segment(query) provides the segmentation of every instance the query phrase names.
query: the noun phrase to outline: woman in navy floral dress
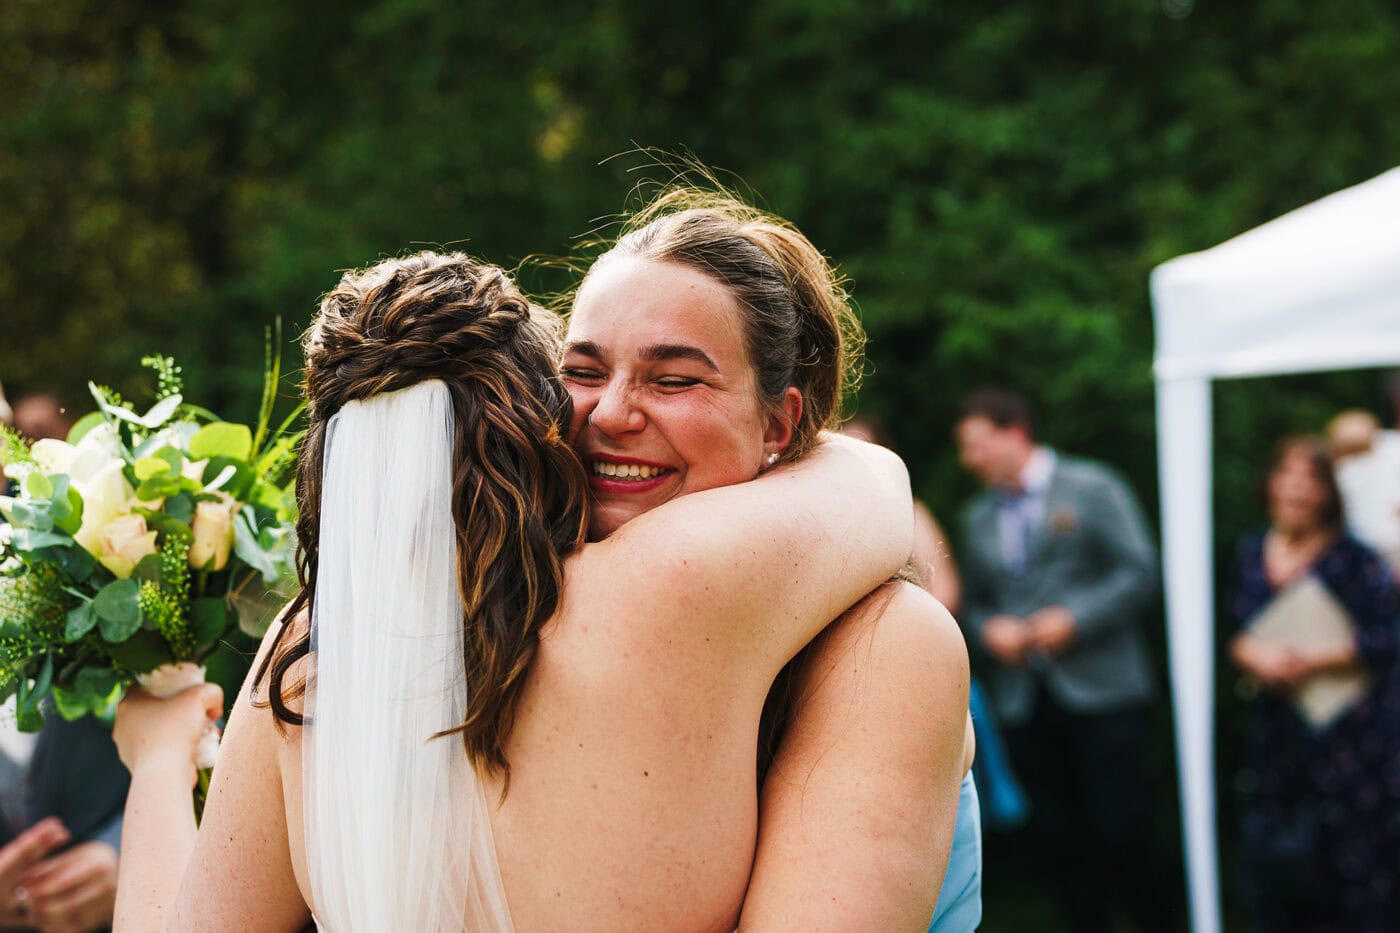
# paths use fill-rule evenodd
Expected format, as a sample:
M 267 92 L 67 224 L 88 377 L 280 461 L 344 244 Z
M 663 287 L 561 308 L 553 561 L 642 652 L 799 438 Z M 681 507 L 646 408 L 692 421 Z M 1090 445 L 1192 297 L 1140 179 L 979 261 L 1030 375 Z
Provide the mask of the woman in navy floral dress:
M 1260 931 L 1392 931 L 1400 929 L 1400 665 L 1396 665 L 1400 596 L 1381 558 L 1342 530 L 1340 498 L 1325 448 L 1310 437 L 1282 441 L 1267 479 L 1266 494 L 1271 523 L 1267 531 L 1246 537 L 1238 548 L 1233 613 L 1237 631 L 1230 644 L 1230 657 L 1259 687 L 1240 784 L 1244 797 L 1242 839 L 1255 914 Z M 1310 573 L 1348 611 L 1354 623 L 1355 641 L 1342 650 L 1310 654 L 1259 641 L 1243 629 L 1288 584 Z M 1308 725 L 1289 700 L 1292 693 L 1315 672 L 1361 668 L 1370 672 L 1372 685 L 1362 699 L 1320 730 Z

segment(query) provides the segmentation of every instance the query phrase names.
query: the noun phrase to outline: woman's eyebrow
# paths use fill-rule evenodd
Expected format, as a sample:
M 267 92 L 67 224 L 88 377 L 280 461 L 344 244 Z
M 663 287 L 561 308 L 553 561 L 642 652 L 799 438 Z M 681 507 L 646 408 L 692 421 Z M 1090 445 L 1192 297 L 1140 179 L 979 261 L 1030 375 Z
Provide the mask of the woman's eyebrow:
M 678 344 L 655 344 L 642 349 L 640 354 L 643 360 L 654 362 L 685 359 L 694 361 L 706 366 L 713 371 L 718 372 L 718 367 L 710 357 L 702 350 L 694 346 Z
M 564 349 L 564 353 L 575 353 L 597 359 L 601 360 L 603 357 L 602 349 L 594 342 L 589 340 L 579 340 L 566 343 Z

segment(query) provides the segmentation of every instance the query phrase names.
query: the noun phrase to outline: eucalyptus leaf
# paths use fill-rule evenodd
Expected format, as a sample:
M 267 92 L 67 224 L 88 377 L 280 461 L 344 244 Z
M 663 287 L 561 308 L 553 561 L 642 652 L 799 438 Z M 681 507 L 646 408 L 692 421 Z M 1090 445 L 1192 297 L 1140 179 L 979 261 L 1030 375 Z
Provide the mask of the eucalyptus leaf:
M 61 474 L 53 477 L 53 493 L 49 507 L 50 515 L 57 527 L 71 535 L 76 534 L 80 527 L 83 511 L 83 498 L 71 485 L 69 477 Z
M 226 602 L 223 598 L 207 597 L 194 600 L 191 605 L 191 627 L 197 651 L 201 653 L 212 647 L 230 626 L 232 621 Z
M 28 474 L 24 479 L 23 486 L 27 495 L 35 499 L 48 499 L 52 497 L 54 489 L 51 481 L 44 473 L 36 469 Z
M 73 547 L 75 542 L 67 535 L 24 528 L 14 528 L 12 532 L 12 545 L 17 549 L 27 551 L 34 551 L 42 548 L 55 547 L 69 548 Z
M 110 658 L 124 670 L 137 674 L 147 672 L 174 659 L 167 644 L 155 633 L 148 631 L 138 631 L 121 643 L 109 645 L 107 651 Z
M 163 508 L 166 515 L 188 526 L 194 511 L 194 503 L 192 497 L 186 493 L 182 493 L 167 498 Z
M 11 500 L 7 503 L 10 523 L 17 528 L 22 527 L 44 532 L 50 531 L 54 524 L 53 519 L 45 506 L 19 500 Z
M 252 432 L 246 425 L 223 422 L 216 422 L 204 426 L 190 441 L 189 450 L 191 458 L 196 460 L 205 458 L 224 457 L 235 460 L 247 461 L 252 448 Z
M 74 688 L 81 694 L 88 694 L 98 700 L 105 700 L 117 687 L 120 681 L 117 674 L 111 667 L 86 666 L 79 671 L 74 679 Z
M 57 561 L 73 581 L 80 584 L 86 583 L 100 568 L 103 573 L 108 573 L 88 551 L 80 546 L 74 546 L 66 548 L 60 548 L 53 552 Z
M 135 566 L 131 574 L 131 579 L 140 582 L 147 582 L 160 583 L 162 578 L 162 562 L 159 553 L 145 555 Z
M 96 625 L 98 618 L 91 602 L 87 601 L 66 613 L 66 621 L 64 635 L 65 640 L 69 642 L 76 641 L 84 636 Z
M 186 479 L 177 474 L 162 473 L 154 477 L 140 482 L 135 491 L 136 498 L 141 501 L 150 501 L 167 498 L 176 495 L 185 490 Z
M 93 428 L 105 422 L 103 415 L 100 411 L 88 413 L 79 418 L 70 430 L 66 439 L 68 444 L 75 445 Z
M 134 465 L 137 480 L 144 481 L 172 472 L 170 464 L 164 459 L 152 456 L 139 458 Z
M 265 584 L 272 585 L 276 583 L 281 571 L 278 560 L 261 545 L 251 510 L 240 510 L 234 521 L 234 551 L 237 556 L 262 575 Z
M 119 643 L 130 637 L 140 626 L 141 618 L 139 602 L 139 583 L 130 579 L 120 579 L 108 584 L 98 591 L 92 602 L 93 608 L 99 618 L 99 627 L 104 639 L 112 643 Z
M 206 484 L 205 489 L 210 490 L 220 490 L 233 478 L 238 474 L 239 470 L 234 464 L 226 464 L 213 481 Z
M 240 501 L 246 501 L 249 490 L 255 478 L 255 474 L 246 462 L 226 457 L 216 457 L 210 459 L 204 473 L 204 486 L 222 490 Z M 233 475 L 228 475 L 231 469 Z

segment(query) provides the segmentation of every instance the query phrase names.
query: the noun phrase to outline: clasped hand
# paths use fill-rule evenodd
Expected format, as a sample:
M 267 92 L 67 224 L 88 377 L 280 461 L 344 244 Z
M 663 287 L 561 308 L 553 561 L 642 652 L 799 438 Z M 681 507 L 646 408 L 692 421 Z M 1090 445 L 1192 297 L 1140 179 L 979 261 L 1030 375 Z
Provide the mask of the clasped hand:
M 69 832 L 59 819 L 48 817 L 29 828 L 0 850 L 0 927 L 36 927 L 46 933 L 83 933 L 111 924 L 115 899 L 118 857 L 115 850 L 105 842 L 91 840 L 53 854 L 70 840 Z
M 1000 662 L 1009 666 L 1023 667 L 1034 653 L 1054 658 L 1063 653 L 1073 642 L 1077 634 L 1077 624 L 1069 610 L 1060 606 L 1051 606 L 1039 610 L 1024 618 L 1008 615 L 995 616 L 986 622 L 982 631 L 982 640 L 988 651 Z

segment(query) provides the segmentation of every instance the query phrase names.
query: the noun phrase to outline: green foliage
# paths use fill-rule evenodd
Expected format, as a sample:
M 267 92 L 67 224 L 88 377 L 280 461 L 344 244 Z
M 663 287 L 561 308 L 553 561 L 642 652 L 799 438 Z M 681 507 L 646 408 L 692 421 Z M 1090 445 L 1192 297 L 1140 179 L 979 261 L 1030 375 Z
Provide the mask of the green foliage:
M 1400 87 L 1400 11 L 1378 0 L 1317 4 L 1291 0 L 954 4 L 809 0 L 667 4 L 436 4 L 418 0 L 374 0 L 352 5 L 211 1 L 160 5 L 57 0 L 10 4 L 0 22 L 0 243 L 8 260 L 0 281 L 6 326 L 0 373 L 12 395 L 44 388 L 78 400 L 88 374 L 124 393 L 104 400 L 142 419 L 172 386 L 148 391 L 126 365 L 154 345 L 192 362 L 186 389 L 218 410 L 258 411 L 250 494 L 268 520 L 292 452 L 263 436 L 278 416 L 259 403 L 258 344 L 296 351 L 273 325 L 284 316 L 294 336 L 341 271 L 423 244 L 451 244 L 509 266 L 532 254 L 568 254 L 580 234 L 607 226 L 635 182 L 666 176 L 640 156 L 603 161 L 640 145 L 687 151 L 750 185 L 770 208 L 793 220 L 851 276 L 872 341 L 859 411 L 882 421 L 909 462 L 918 492 L 948 524 L 973 487 L 952 451 L 948 433 L 961 395 L 978 384 L 1009 383 L 1034 397 L 1040 433 L 1054 445 L 1114 462 L 1155 512 L 1156 449 L 1147 273 L 1170 256 L 1206 247 L 1400 162 L 1394 88 Z M 1218 552 L 1259 515 L 1252 492 L 1258 470 L 1279 433 L 1317 428 L 1336 407 L 1376 404 L 1373 374 L 1225 384 L 1216 391 Z M 566 286 L 546 268 L 528 268 L 524 284 L 540 292 Z M 239 530 L 238 547 L 262 546 L 262 520 Z

